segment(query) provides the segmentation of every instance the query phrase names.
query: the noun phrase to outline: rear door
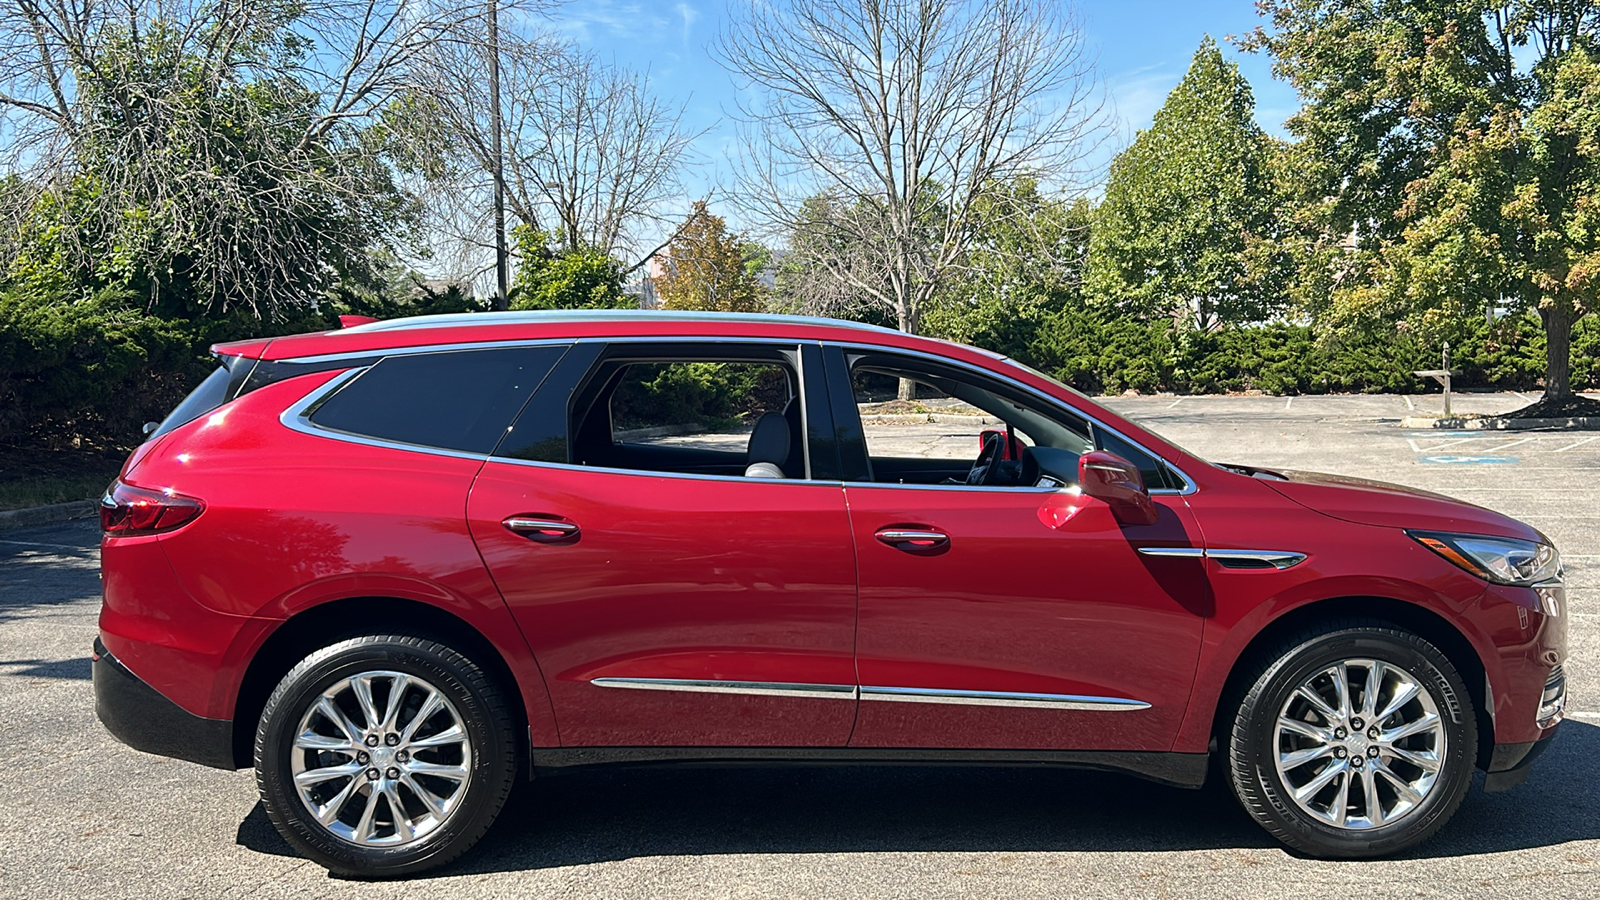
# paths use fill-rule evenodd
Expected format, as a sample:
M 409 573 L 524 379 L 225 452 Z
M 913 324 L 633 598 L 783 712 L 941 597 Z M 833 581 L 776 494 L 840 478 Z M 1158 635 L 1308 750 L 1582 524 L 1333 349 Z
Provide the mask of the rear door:
M 475 481 L 468 505 L 470 527 L 484 559 L 543 670 L 564 746 L 845 746 L 855 716 L 855 558 L 836 460 L 814 454 L 813 441 L 825 446 L 829 428 L 825 404 L 819 409 L 821 366 L 816 345 L 690 342 L 659 344 L 582 342 L 541 387 Z M 751 425 L 758 415 L 787 412 L 795 427 L 787 478 L 746 478 L 743 463 Z

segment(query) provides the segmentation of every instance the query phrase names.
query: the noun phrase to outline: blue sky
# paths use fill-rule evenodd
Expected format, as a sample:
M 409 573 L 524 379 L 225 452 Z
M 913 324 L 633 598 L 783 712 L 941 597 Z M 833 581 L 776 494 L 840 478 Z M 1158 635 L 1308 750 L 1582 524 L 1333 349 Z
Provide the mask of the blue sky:
M 1212 34 L 1255 89 L 1258 122 L 1270 133 L 1283 135 L 1282 122 L 1298 107 L 1293 89 L 1272 79 L 1267 58 L 1239 52 L 1223 41 L 1227 35 L 1244 33 L 1261 22 L 1250 0 L 1078 0 L 1090 48 L 1098 55 L 1098 69 L 1117 111 L 1119 126 L 1104 152 L 1108 156 L 1131 140 L 1136 129 L 1147 127 L 1170 90 L 1179 82 L 1204 35 Z M 720 28 L 727 0 L 574 0 L 554 12 L 554 26 L 567 37 L 629 68 L 649 71 L 653 89 L 662 96 L 686 103 L 686 126 L 707 132 L 696 144 L 698 164 L 687 186 L 692 194 L 722 178 L 725 148 L 733 139 L 733 80 L 711 57 L 707 45 Z

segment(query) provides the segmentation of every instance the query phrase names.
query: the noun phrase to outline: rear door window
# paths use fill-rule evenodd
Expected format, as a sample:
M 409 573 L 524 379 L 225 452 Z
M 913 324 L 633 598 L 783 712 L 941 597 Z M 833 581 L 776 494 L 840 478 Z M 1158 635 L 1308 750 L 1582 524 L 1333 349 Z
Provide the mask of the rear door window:
M 473 453 L 489 454 L 526 401 L 567 349 L 566 345 L 467 350 L 391 356 L 378 361 L 315 407 L 308 417 L 317 427 L 387 441 Z

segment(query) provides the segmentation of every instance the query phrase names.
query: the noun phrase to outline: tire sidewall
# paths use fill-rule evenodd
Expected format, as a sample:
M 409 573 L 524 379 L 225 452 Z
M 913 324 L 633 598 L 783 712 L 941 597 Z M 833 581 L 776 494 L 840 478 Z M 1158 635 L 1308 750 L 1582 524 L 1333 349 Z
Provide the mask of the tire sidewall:
M 430 867 L 459 854 L 458 841 L 469 834 L 473 841 L 487 826 L 483 819 L 497 815 L 511 773 L 503 708 L 496 716 L 491 698 L 474 689 L 473 664 L 447 647 L 427 641 L 368 639 L 344 641 L 314 653 L 288 673 L 270 698 L 260 724 L 256 742 L 256 765 L 262 796 L 274 824 L 297 850 L 339 874 L 362 876 L 398 875 Z M 335 836 L 313 819 L 294 787 L 290 765 L 295 734 L 308 707 L 332 684 L 357 674 L 380 670 L 396 671 L 421 677 L 437 688 L 456 709 L 472 747 L 466 796 L 444 824 L 418 842 L 398 847 L 360 847 Z
M 1339 856 L 1375 856 L 1399 852 L 1425 840 L 1454 814 L 1470 783 L 1476 752 L 1476 719 L 1458 674 L 1444 657 L 1427 642 L 1398 632 L 1358 629 L 1324 635 L 1292 649 L 1262 675 L 1236 726 L 1235 739 L 1246 741 L 1249 772 L 1235 771 L 1235 778 L 1246 777 L 1265 802 L 1262 811 L 1277 821 L 1278 830 L 1301 839 L 1291 842 L 1310 852 Z M 1439 778 L 1421 805 L 1394 823 L 1360 831 L 1339 829 L 1314 819 L 1296 805 L 1275 766 L 1277 718 L 1289 694 L 1314 673 L 1334 663 L 1351 659 L 1375 659 L 1402 669 L 1427 689 L 1438 707 L 1447 746 Z

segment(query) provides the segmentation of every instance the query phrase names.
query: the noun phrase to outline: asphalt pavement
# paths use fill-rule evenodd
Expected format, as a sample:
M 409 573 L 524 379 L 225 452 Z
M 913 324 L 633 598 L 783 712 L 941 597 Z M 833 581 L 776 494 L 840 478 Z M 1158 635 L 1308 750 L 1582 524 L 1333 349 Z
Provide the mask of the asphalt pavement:
M 1471 433 L 1400 429 L 1396 423 L 1438 398 L 1340 397 L 1125 397 L 1106 404 L 1204 456 L 1217 460 L 1360 475 L 1439 491 L 1522 518 L 1555 539 L 1568 565 L 1572 650 L 1568 670 L 1573 715 L 1525 784 L 1506 794 L 1471 793 L 1453 821 L 1432 841 L 1401 859 L 1331 863 L 1301 858 L 1276 846 L 1219 787 L 1184 792 L 1117 775 L 1032 769 L 892 768 L 634 769 L 563 775 L 522 789 L 478 848 L 457 864 L 411 882 L 369 884 L 337 880 L 290 853 L 260 810 L 250 772 L 227 773 L 138 753 L 110 739 L 94 718 L 88 657 L 98 607 L 97 530 L 88 522 L 0 532 L 0 897 L 670 897 L 1011 898 L 1034 897 L 1600 897 L 1600 639 L 1600 436 L 1593 432 Z M 1454 404 L 1458 412 L 1502 412 L 1526 402 L 1515 395 L 1467 395 Z

